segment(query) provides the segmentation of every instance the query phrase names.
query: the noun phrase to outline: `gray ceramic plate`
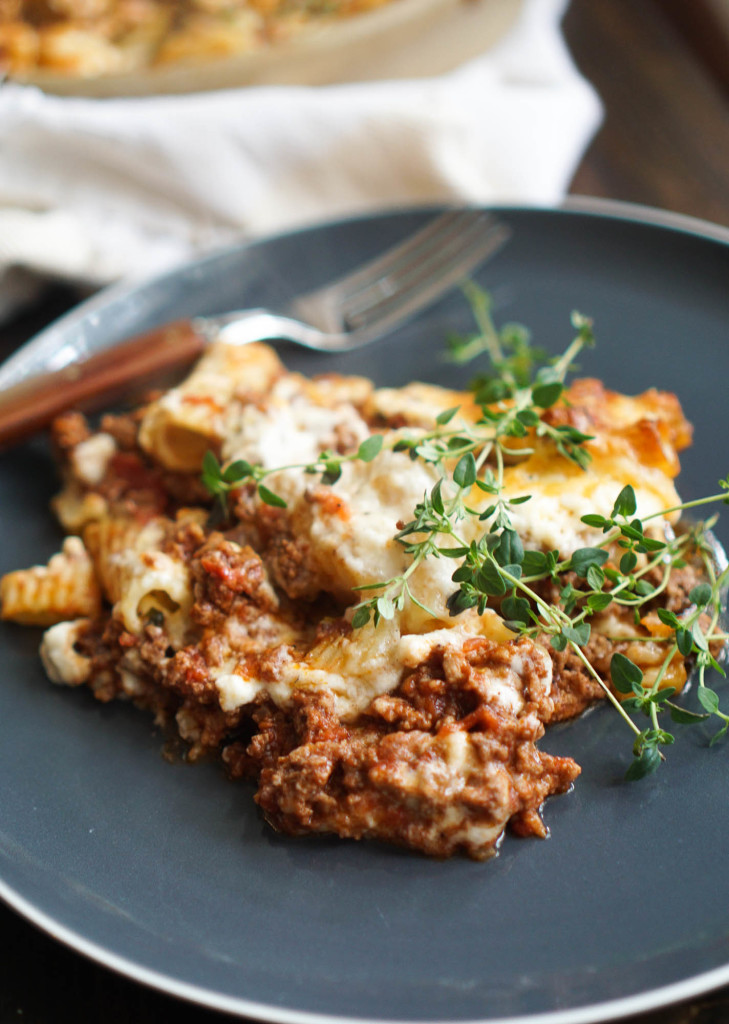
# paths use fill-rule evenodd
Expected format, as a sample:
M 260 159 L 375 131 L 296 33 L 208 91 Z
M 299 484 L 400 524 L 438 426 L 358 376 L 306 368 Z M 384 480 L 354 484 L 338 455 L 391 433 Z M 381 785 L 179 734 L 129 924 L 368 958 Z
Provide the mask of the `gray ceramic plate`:
M 62 941 L 135 979 L 213 1007 L 275 1021 L 320 1021 L 327 1016 L 396 1021 L 593 1021 L 648 1009 L 729 982 L 727 745 L 708 750 L 705 733 L 683 732 L 658 776 L 630 786 L 620 781 L 630 756 L 628 732 L 607 707 L 550 732 L 544 746 L 574 756 L 585 768 L 573 793 L 549 802 L 545 815 L 553 836 L 546 842 L 507 837 L 495 861 L 437 863 L 375 844 L 278 838 L 263 824 L 246 786 L 227 783 L 214 766 L 169 765 L 160 755 L 161 740 L 145 716 L 129 707 L 98 705 L 86 694 L 48 685 L 36 660 L 37 633 L 7 626 L 1 632 L 3 677 L 0 693 L 0 773 L 4 791 L 0 829 L 0 891 L 8 903 Z M 495 296 L 497 316 L 529 323 L 539 343 L 556 351 L 567 343 L 572 308 L 595 317 L 600 347 L 583 358 L 583 370 L 631 393 L 652 385 L 678 392 L 697 433 L 681 479 L 686 498 L 712 492 L 726 471 L 726 390 L 729 377 L 729 245 L 723 232 L 687 222 L 659 225 L 655 214 L 601 208 L 599 212 L 503 210 L 514 239 L 479 277 Z M 0 379 L 5 383 L 84 344 L 92 349 L 171 317 L 280 302 L 353 265 L 414 229 L 428 214 L 422 211 L 378 216 L 314 229 L 218 254 L 140 288 L 110 291 L 65 318 L 12 361 Z M 445 333 L 471 326 L 464 300 L 455 294 L 394 337 L 346 359 L 287 352 L 292 365 L 314 372 L 335 367 L 397 385 L 415 377 L 439 381 L 462 379 L 439 359 Z M 39 440 L 0 458 L 1 570 L 46 559 L 60 539 L 45 508 L 56 483 L 46 444 Z

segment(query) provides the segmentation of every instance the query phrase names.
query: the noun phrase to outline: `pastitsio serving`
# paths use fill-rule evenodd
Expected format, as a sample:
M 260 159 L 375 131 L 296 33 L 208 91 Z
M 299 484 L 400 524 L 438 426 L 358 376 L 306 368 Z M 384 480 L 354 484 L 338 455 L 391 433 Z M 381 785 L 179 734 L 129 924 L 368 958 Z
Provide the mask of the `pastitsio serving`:
M 691 717 L 675 700 L 696 664 L 704 709 L 728 724 L 702 674 L 718 656 L 721 587 L 703 524 L 684 528 L 674 480 L 692 432 L 674 395 L 652 389 L 632 398 L 590 378 L 565 383 L 571 362 L 592 339 L 590 322 L 575 316 L 575 338 L 561 357 L 540 364 L 522 329 L 492 327 L 484 295 L 473 294 L 481 331 L 455 345 L 456 358 L 486 350 L 494 367 L 463 392 L 421 383 L 378 389 L 367 378 L 330 375 L 312 379 L 287 371 L 270 347 L 213 345 L 184 382 L 126 416 L 106 416 L 95 430 L 77 413 L 58 418 L 53 434 L 66 481 L 53 509 L 70 536 L 47 566 L 7 574 L 2 583 L 3 618 L 48 626 L 40 651 L 53 681 L 90 687 L 100 700 L 130 699 L 179 732 L 191 758 L 217 757 L 232 777 L 254 779 L 258 804 L 273 827 L 293 835 L 329 831 L 345 837 L 386 839 L 439 857 L 461 852 L 480 859 L 493 853 L 507 825 L 520 835 L 546 835 L 540 809 L 548 796 L 568 791 L 581 769 L 570 757 L 546 754 L 537 745 L 549 723 L 573 717 L 598 700 L 609 699 L 634 733 L 636 777 L 655 770 L 671 738 L 657 716 Z

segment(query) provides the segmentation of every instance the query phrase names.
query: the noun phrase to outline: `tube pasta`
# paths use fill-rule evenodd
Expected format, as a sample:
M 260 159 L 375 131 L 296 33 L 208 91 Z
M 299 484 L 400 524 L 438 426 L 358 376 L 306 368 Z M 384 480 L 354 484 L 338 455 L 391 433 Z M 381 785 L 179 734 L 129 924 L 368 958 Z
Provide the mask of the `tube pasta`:
M 140 446 L 169 470 L 192 473 L 200 468 L 205 452 L 211 448 L 218 449 L 224 434 L 226 406 L 236 392 L 240 391 L 252 397 L 263 394 L 284 370 L 275 352 L 261 343 L 238 347 L 218 343 L 211 346 L 185 381 L 149 406 L 142 421 L 139 436 Z
M 193 599 L 188 570 L 183 562 L 160 550 L 167 530 L 173 523 L 160 517 L 143 525 L 131 518 L 107 518 L 89 525 L 84 536 L 105 595 L 128 631 L 136 633 L 142 628 L 145 621 L 155 610 L 165 616 L 168 628 L 174 637 L 183 636 Z

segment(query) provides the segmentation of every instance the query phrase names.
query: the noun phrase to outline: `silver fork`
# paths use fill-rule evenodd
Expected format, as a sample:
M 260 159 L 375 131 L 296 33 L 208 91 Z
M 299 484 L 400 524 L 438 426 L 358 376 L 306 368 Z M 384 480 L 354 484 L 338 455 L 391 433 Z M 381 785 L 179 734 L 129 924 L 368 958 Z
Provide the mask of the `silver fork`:
M 511 233 L 506 225 L 488 212 L 475 210 L 453 210 L 440 215 L 408 239 L 347 275 L 319 289 L 299 296 L 292 301 L 284 316 L 261 308 L 232 312 L 219 317 L 194 319 L 192 325 L 210 341 L 217 339 L 236 344 L 267 340 L 287 340 L 318 351 L 350 351 L 380 338 L 437 300 L 503 245 Z
M 286 340 L 318 351 L 341 352 L 353 350 L 380 338 L 433 303 L 500 248 L 511 234 L 508 227 L 488 212 L 475 210 L 452 210 L 437 217 L 408 239 L 347 275 L 319 289 L 296 297 L 282 314 L 265 309 L 250 309 L 170 323 L 76 361 L 51 373 L 42 374 L 0 392 L 0 445 L 16 441 L 48 425 L 56 415 L 69 408 L 95 409 L 128 394 L 131 389 L 191 363 L 214 340 L 240 345 L 257 341 Z

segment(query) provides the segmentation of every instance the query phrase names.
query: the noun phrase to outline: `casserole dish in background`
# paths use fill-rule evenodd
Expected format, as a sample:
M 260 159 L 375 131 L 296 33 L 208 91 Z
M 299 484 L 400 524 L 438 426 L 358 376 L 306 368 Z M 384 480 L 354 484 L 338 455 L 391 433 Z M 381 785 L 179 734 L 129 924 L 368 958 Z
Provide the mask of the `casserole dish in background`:
M 429 76 L 446 72 L 489 49 L 505 35 L 517 19 L 524 0 L 390 0 L 382 5 L 349 16 L 307 21 L 291 32 L 289 23 L 283 23 L 282 37 L 263 42 L 253 28 L 248 34 L 238 25 L 234 42 L 223 31 L 222 23 L 217 34 L 188 31 L 183 39 L 167 32 L 160 47 L 157 36 L 152 57 L 149 42 L 125 43 L 118 53 L 103 39 L 95 49 L 90 39 L 69 31 L 54 44 L 56 66 L 38 66 L 28 42 L 24 57 L 16 34 L 0 21 L 0 63 L 9 64 L 8 78 L 58 94 L 103 97 L 193 92 L 253 85 L 282 84 L 316 85 L 341 82 Z

